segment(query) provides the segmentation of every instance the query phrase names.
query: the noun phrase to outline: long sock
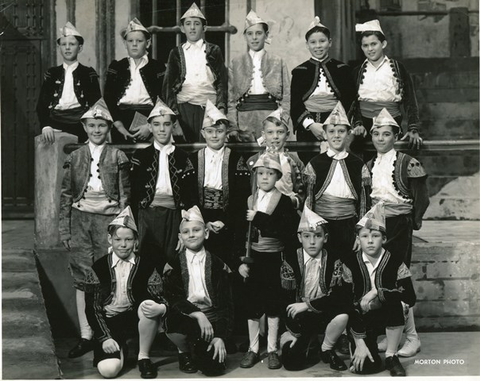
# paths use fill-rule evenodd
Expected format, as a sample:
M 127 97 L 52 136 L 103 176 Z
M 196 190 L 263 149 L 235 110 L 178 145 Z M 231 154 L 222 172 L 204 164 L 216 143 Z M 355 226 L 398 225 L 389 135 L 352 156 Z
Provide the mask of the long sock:
M 418 335 L 416 329 L 414 317 L 413 308 L 409 308 L 408 315 L 405 322 L 405 331 L 407 338 L 418 338 Z
M 89 325 L 86 315 L 85 308 L 86 308 L 85 297 L 85 292 L 77 289 L 76 292 L 76 297 L 77 313 L 80 329 L 81 338 L 89 340 L 93 339 L 93 331 Z
M 148 359 L 150 350 L 157 333 L 159 324 L 159 318 L 147 318 L 139 308 L 138 312 L 139 318 L 138 328 L 139 334 L 139 349 L 138 360 L 144 359 Z
M 248 319 L 249 344 L 249 350 L 254 352 L 257 353 L 259 352 L 259 338 L 260 326 L 259 319 Z
M 188 345 L 187 336 L 183 334 L 177 333 L 166 333 L 167 337 L 176 345 L 179 353 L 183 353 L 190 352 L 189 346 Z
M 336 342 L 341 335 L 343 333 L 348 322 L 348 314 L 340 314 L 335 317 L 327 326 L 324 339 L 321 348 L 322 352 L 333 349 Z
M 396 327 L 387 327 L 386 330 L 387 344 L 387 348 L 385 353 L 385 357 L 390 357 L 396 354 L 402 335 L 404 327 L 405 326 L 400 326 Z
M 267 317 L 268 326 L 267 347 L 267 351 L 268 353 L 272 352 L 276 352 L 278 349 L 277 345 L 278 335 L 279 324 L 280 318 L 278 317 Z

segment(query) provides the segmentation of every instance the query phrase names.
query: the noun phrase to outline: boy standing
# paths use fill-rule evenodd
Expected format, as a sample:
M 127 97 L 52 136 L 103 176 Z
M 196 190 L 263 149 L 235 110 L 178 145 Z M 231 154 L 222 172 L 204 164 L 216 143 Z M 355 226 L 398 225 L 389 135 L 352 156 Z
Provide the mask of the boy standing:
M 241 130 L 246 130 L 252 133 L 257 140 L 262 134 L 262 123 L 270 113 L 280 107 L 286 110 L 290 110 L 290 75 L 283 59 L 264 50 L 265 44 L 269 42 L 269 25 L 252 10 L 247 15 L 245 22 L 244 35 L 249 51 L 233 59 L 229 71 L 229 104 L 228 108 L 230 120 Z M 291 117 L 286 113 L 287 127 Z
M 411 262 L 413 230 L 419 230 L 422 225 L 422 218 L 429 204 L 427 184 L 427 174 L 419 161 L 410 156 L 395 150 L 394 145 L 400 131 L 400 127 L 387 109 L 383 109 L 374 120 L 371 132 L 373 143 L 377 152 L 376 157 L 368 162 L 367 166 L 372 175 L 372 189 L 371 198 L 374 205 L 380 202 L 384 202 L 386 214 L 386 228 L 387 240 L 384 246 L 395 256 L 409 267 Z M 404 345 L 398 352 L 399 356 L 408 357 L 415 355 L 420 349 L 421 345 L 415 327 L 413 310 L 407 306 L 408 312 L 405 329 L 406 333 L 406 340 Z M 385 343 L 380 343 L 380 348 L 385 350 Z
M 216 45 L 204 41 L 203 34 L 206 30 L 206 18 L 194 2 L 181 18 L 181 31 L 185 34 L 187 42 L 173 49 L 169 55 L 163 88 L 163 97 L 167 105 L 179 115 L 179 121 L 187 143 L 192 143 L 202 141 L 201 131 L 204 115 L 204 108 L 208 99 L 225 114 L 227 107 L 227 72 L 220 48 Z
M 154 340 L 162 317 L 166 314 L 167 308 L 166 302 L 161 295 L 162 289 L 161 277 L 155 269 L 153 264 L 134 254 L 138 244 L 138 231 L 129 206 L 108 225 L 108 241 L 113 250 L 111 254 L 106 255 L 95 262 L 86 279 L 86 313 L 95 334 L 96 341 L 94 355 L 94 364 L 102 376 L 106 378 L 116 377 L 122 369 L 127 355 L 126 340 L 131 337 L 139 336 L 139 342 L 138 365 L 142 378 L 156 378 L 157 370 L 149 358 L 149 351 Z
M 88 138 L 88 143 L 71 153 L 65 161 L 60 204 L 59 226 L 60 238 L 64 246 L 70 253 L 70 269 L 76 291 L 77 310 L 81 333 L 81 340 L 68 354 L 70 358 L 79 357 L 93 349 L 93 333 L 88 323 L 85 313 L 84 281 L 87 272 L 95 261 L 107 254 L 108 244 L 105 232 L 113 216 L 117 214 L 126 207 L 130 199 L 129 160 L 123 152 L 105 143 L 113 121 L 104 101 L 100 99 L 95 105 L 82 116 L 81 120 Z
M 236 153 L 224 145 L 230 124 L 225 115 L 208 100 L 206 106 L 202 130 L 202 135 L 206 141 L 207 146 L 191 156 L 191 160 L 197 174 L 197 187 L 198 205 L 206 222 L 209 232 L 209 238 L 205 243 L 206 249 L 221 258 L 227 265 L 232 266 L 235 258 L 239 257 L 238 252 L 243 251 L 246 228 L 244 216 L 247 208 L 246 200 L 250 192 L 250 172 L 242 155 Z
M 164 271 L 165 295 L 171 308 L 166 324 L 167 335 L 173 343 L 177 346 L 179 354 L 179 369 L 186 373 L 194 373 L 199 369 L 207 376 L 214 376 L 221 375 L 225 370 L 226 355 L 225 340 L 231 331 L 233 323 L 233 302 L 229 280 L 230 269 L 219 258 L 205 250 L 204 241 L 209 237 L 209 231 L 206 227 L 202 215 L 196 205 L 187 211 L 182 211 L 182 221 L 180 227 L 179 238 L 185 247 L 179 255 L 167 264 Z M 194 361 L 190 352 L 189 341 L 193 342 L 197 359 Z
M 287 314 L 286 325 L 288 331 L 283 334 L 281 340 L 283 366 L 288 370 L 300 370 L 306 367 L 309 344 L 318 344 L 317 337 L 319 332 L 326 330 L 320 353 L 322 361 L 329 363 L 331 368 L 335 370 L 347 370 L 346 364 L 338 357 L 333 347 L 347 326 L 349 309 L 348 297 L 345 293 L 342 284 L 342 263 L 337 259 L 331 257 L 323 247 L 328 239 L 327 222 L 305 206 L 298 229 L 297 235 L 302 247 L 297 250 L 297 260 L 296 267 L 300 270 L 296 272 L 297 290 L 296 302 L 288 305 L 286 310 Z
M 397 356 L 397 349 L 401 339 L 404 323 L 403 303 L 413 306 L 417 300 L 412 284 L 410 272 L 402 260 L 382 247 L 387 241 L 385 223 L 384 208 L 382 203 L 378 203 L 357 223 L 357 232 L 361 250 L 351 256 L 345 257 L 343 280 L 352 284 L 354 296 L 354 310 L 351 314 L 349 323 L 352 347 L 352 360 L 350 370 L 355 373 L 370 374 L 380 372 L 382 363 L 379 356 L 376 340 L 382 329 L 386 329 L 387 343 L 385 365 L 392 376 L 405 376 L 406 373 Z
M 80 120 L 81 116 L 101 97 L 101 93 L 97 74 L 93 68 L 84 66 L 78 62 L 78 54 L 83 50 L 84 39 L 71 23 L 67 22 L 65 26 L 60 29 L 60 36 L 57 40 L 57 44 L 63 59 L 63 65 L 50 68 L 44 75 L 44 81 L 41 88 L 37 106 L 37 113 L 42 131 L 44 141 L 51 144 L 55 141 L 55 132 L 66 132 L 78 136 L 80 144 L 88 139 Z
M 369 133 L 373 119 L 385 107 L 395 119 L 400 127 L 402 120 L 401 105 L 405 111 L 408 124 L 408 130 L 402 140 L 409 140 L 410 146 L 418 149 L 422 144 L 422 139 L 419 135 L 420 121 L 414 86 L 411 77 L 403 64 L 386 56 L 384 50 L 387 46 L 387 42 L 378 20 L 372 20 L 362 24 L 357 24 L 355 29 L 360 35 L 361 47 L 366 57 L 365 61 L 359 66 L 354 69 L 354 78 L 356 82 L 357 98 L 353 108 L 354 128 L 352 133 L 355 137 L 350 148 L 354 153 L 363 154 L 364 140 L 371 140 Z
M 355 241 L 355 224 L 358 218 L 367 209 L 367 193 L 365 189 L 370 185 L 370 176 L 366 167 L 360 158 L 346 151 L 347 138 L 350 131 L 350 124 L 342 105 L 339 101 L 334 109 L 323 125 L 328 145 L 327 151 L 314 157 L 307 165 L 304 172 L 304 179 L 307 189 L 307 199 L 306 204 L 313 211 L 327 220 L 329 225 L 329 238 L 326 248 L 330 255 L 340 259 L 351 252 Z
M 127 138 L 144 141 L 152 135 L 146 123 L 133 132 L 128 130 L 137 113 L 147 117 L 152 110 L 157 100 L 160 96 L 163 81 L 164 67 L 157 61 L 148 57 L 147 49 L 151 46 L 151 36 L 148 30 L 142 25 L 138 19 L 134 18 L 128 25 L 126 29 L 121 33 L 128 56 L 120 61 L 113 60 L 108 69 L 104 92 L 106 102 L 113 115 L 115 129 L 112 130 L 112 142 L 117 144 L 124 143 Z
M 132 160 L 132 171 L 131 175 L 132 187 L 132 207 L 139 223 L 140 255 L 150 257 L 160 268 L 175 255 L 178 239 L 178 229 L 181 219 L 181 208 L 193 205 L 195 197 L 194 168 L 186 152 L 172 145 L 172 134 L 176 117 L 173 111 L 159 99 L 156 105 L 148 117 L 149 128 L 153 136 L 153 144 L 134 153 Z

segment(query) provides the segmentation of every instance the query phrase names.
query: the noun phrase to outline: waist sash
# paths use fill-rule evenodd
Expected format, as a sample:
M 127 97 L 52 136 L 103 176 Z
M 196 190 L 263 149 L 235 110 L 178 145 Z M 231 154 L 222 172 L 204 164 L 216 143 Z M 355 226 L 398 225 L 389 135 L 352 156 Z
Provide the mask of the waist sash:
M 413 204 L 401 203 L 398 204 L 385 202 L 384 204 L 385 208 L 385 217 L 392 217 L 400 215 L 410 214 L 411 213 L 413 209 Z M 375 204 L 379 201 L 377 200 L 373 200 Z
M 323 194 L 319 199 L 315 200 L 314 211 L 321 216 L 326 219 L 335 220 L 341 220 L 353 217 L 356 215 L 355 204 L 355 200 L 353 199 L 344 198 L 333 196 L 327 194 Z
M 51 109 L 50 114 L 51 119 L 59 123 L 68 124 L 72 125 L 80 123 L 80 120 L 83 114 L 85 113 L 86 109 L 82 107 L 78 107 L 76 108 L 63 110 L 55 109 Z
M 304 102 L 305 107 L 309 112 L 316 113 L 331 112 L 334 108 L 338 102 L 338 101 L 333 94 L 331 95 L 314 95 L 305 101 Z
M 269 237 L 263 237 L 259 233 L 258 242 L 252 242 L 251 246 L 253 250 L 260 252 L 279 252 L 284 250 L 284 243 L 279 240 L 275 238 Z
M 367 101 L 360 101 L 360 108 L 362 116 L 369 118 L 373 118 L 377 116 L 384 107 L 394 118 L 401 115 L 400 108 L 400 102 L 381 102 L 377 101 L 373 102 Z
M 245 111 L 266 110 L 275 110 L 278 108 L 278 104 L 275 98 L 268 94 L 246 94 L 240 101 L 240 102 L 236 107 L 238 111 Z
M 215 209 L 213 210 L 223 209 L 224 203 L 223 196 L 223 192 L 224 191 L 211 188 L 204 188 L 204 208 L 207 209 Z

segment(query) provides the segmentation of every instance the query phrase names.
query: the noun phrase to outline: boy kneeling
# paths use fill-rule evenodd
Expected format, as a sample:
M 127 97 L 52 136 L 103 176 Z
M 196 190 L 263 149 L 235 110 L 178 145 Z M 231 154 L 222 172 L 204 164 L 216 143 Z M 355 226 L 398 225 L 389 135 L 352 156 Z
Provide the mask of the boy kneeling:
M 346 370 L 347 368 L 344 362 L 338 357 L 333 348 L 337 340 L 347 326 L 349 305 L 347 301 L 348 295 L 341 294 L 346 290 L 342 285 L 342 265 L 340 261 L 327 253 L 323 247 L 328 238 L 326 226 L 327 221 L 320 217 L 305 206 L 298 229 L 298 238 L 302 245 L 297 251 L 297 256 L 299 271 L 297 278 L 297 302 L 287 306 L 287 313 L 286 326 L 288 331 L 283 334 L 281 339 L 282 349 L 282 360 L 284 367 L 288 370 L 300 370 L 306 368 L 310 342 L 318 344 L 316 337 L 322 328 L 326 326 L 325 337 L 321 347 L 321 359 L 326 363 L 330 363 L 330 368 L 337 370 Z
M 405 322 L 402 301 L 412 307 L 415 303 L 416 298 L 411 279 L 411 273 L 403 262 L 382 247 L 386 240 L 385 216 L 384 205 L 380 202 L 373 207 L 357 224 L 357 233 L 361 249 L 354 255 L 345 257 L 344 280 L 353 284 L 355 309 L 350 316 L 350 333 L 352 337 L 352 361 L 350 370 L 355 373 L 371 374 L 381 371 L 382 363 L 378 353 L 377 336 L 382 333 L 381 330 L 386 329 L 387 344 L 385 365 L 392 376 L 405 376 L 406 373 L 397 356 L 397 350 L 402 334 Z
M 167 310 L 166 302 L 160 294 L 161 290 L 161 278 L 152 263 L 138 256 L 134 252 L 138 244 L 138 231 L 129 206 L 108 225 L 108 240 L 113 249 L 112 253 L 103 257 L 95 262 L 85 281 L 86 291 L 86 312 L 88 320 L 93 329 L 96 340 L 94 351 L 94 362 L 100 374 L 106 378 L 116 377 L 122 369 L 127 355 L 126 340 L 137 335 L 136 329 L 138 325 L 139 343 L 138 365 L 142 378 L 156 378 L 157 370 L 149 358 L 149 352 L 159 326 L 160 320 L 165 314 Z
M 198 368 L 207 376 L 214 376 L 222 374 L 225 370 L 226 353 L 225 339 L 231 332 L 233 321 L 233 301 L 230 286 L 229 277 L 230 269 L 217 257 L 205 250 L 204 241 L 208 238 L 209 232 L 198 207 L 194 206 L 187 211 L 182 211 L 182 220 L 180 227 L 179 239 L 184 246 L 177 257 L 167 263 L 164 270 L 165 295 L 171 307 L 171 311 L 166 323 L 167 336 L 177 346 L 179 354 L 179 369 L 185 373 L 196 373 Z M 190 351 L 189 341 L 193 342 L 197 361 L 193 361 Z

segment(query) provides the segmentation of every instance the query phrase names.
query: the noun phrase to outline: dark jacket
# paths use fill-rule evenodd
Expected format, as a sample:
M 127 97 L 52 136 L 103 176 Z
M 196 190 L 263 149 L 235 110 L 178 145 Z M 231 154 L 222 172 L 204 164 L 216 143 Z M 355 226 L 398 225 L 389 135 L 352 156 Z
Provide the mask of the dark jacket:
M 184 52 L 181 45 L 172 49 L 169 55 L 162 92 L 165 102 L 174 112 L 178 113 L 177 100 L 177 95 L 181 89 L 186 77 L 186 65 Z M 228 83 L 228 77 L 227 70 L 224 63 L 224 59 L 220 49 L 217 45 L 212 44 L 205 41 L 206 47 L 206 58 L 208 67 L 211 69 L 214 76 L 214 81 L 213 85 L 216 91 L 217 99 L 216 97 L 216 108 L 223 108 L 227 113 Z
M 320 67 L 324 70 L 328 83 L 334 93 L 335 97 L 340 100 L 347 113 L 355 97 L 355 89 L 351 69 L 348 65 L 340 61 L 330 58 L 322 62 L 320 62 L 312 58 L 293 69 L 292 73 L 291 94 L 291 116 L 295 132 L 298 129 L 304 129 L 303 124 L 303 120 L 308 117 L 315 119 L 307 110 L 304 103 L 310 96 L 318 85 Z
M 115 270 L 112 266 L 112 254 L 109 254 L 96 261 L 87 275 L 85 281 L 85 290 L 86 312 L 88 321 L 94 332 L 94 336 L 99 342 L 103 342 L 108 339 L 112 338 L 110 331 L 106 322 L 105 306 L 111 303 L 114 295 L 116 285 Z M 135 314 L 140 304 L 145 300 L 154 300 L 156 303 L 168 305 L 162 294 L 162 280 L 154 265 L 143 258 L 135 256 L 135 264 L 131 270 L 127 282 L 127 296 L 132 305 L 131 309 Z
M 57 106 L 62 95 L 65 79 L 65 71 L 62 65 L 47 69 L 44 75 L 44 81 L 40 90 L 37 106 L 37 113 L 40 123 L 40 127 L 50 126 L 52 123 L 49 112 Z M 73 82 L 75 95 L 82 108 L 86 111 L 95 104 L 96 101 L 102 97 L 98 80 L 98 75 L 94 69 L 83 65 L 79 63 L 78 67 L 73 72 Z
M 403 64 L 396 60 L 389 58 L 391 66 L 398 83 L 400 93 L 402 98 L 401 103 L 407 116 L 408 127 L 408 131 L 414 129 L 418 131 L 420 128 L 420 122 L 418 106 L 413 82 L 410 75 Z M 356 67 L 353 71 L 353 75 L 355 82 L 356 93 L 357 93 L 356 99 L 348 115 L 353 115 L 353 125 L 355 126 L 363 124 L 358 98 L 358 91 L 360 86 L 363 82 L 364 75 L 362 74 L 366 71 L 367 59 L 362 64 Z
M 418 231 L 422 225 L 422 219 L 425 212 L 429 205 L 429 197 L 427 185 L 427 175 L 421 163 L 417 159 L 398 151 L 396 153 L 397 157 L 393 174 L 392 173 L 394 187 L 398 191 L 400 196 L 413 200 L 413 228 Z M 372 170 L 375 164 L 376 156 L 367 163 L 368 170 L 372 173 Z
M 168 156 L 169 162 L 169 171 L 174 201 L 177 208 L 187 209 L 194 205 L 195 199 L 195 171 L 187 153 L 176 146 L 174 151 Z M 134 154 L 131 160 L 132 164 L 131 180 L 132 186 L 132 211 L 137 218 L 139 207 L 143 209 L 148 208 L 153 200 L 148 197 L 147 190 L 151 178 L 150 174 L 153 168 L 153 163 L 155 151 L 153 144 L 143 149 L 137 150 Z M 155 181 L 158 177 L 158 169 L 157 174 Z
M 224 339 L 232 332 L 233 316 L 233 300 L 230 285 L 229 277 L 230 269 L 224 264 L 222 260 L 206 251 L 205 264 L 205 279 L 207 290 L 212 302 L 212 308 L 216 310 L 218 320 L 217 320 L 215 336 Z M 167 327 L 170 321 L 174 319 L 175 314 L 189 315 L 193 312 L 200 311 L 200 309 L 187 300 L 190 274 L 188 272 L 188 266 L 186 260 L 186 251 L 183 249 L 175 259 L 166 264 L 164 271 L 164 284 L 165 296 L 171 309 L 171 313 L 167 320 Z
M 91 174 L 91 156 L 88 144 L 86 144 L 71 153 L 67 158 L 63 167 L 64 169 L 60 202 L 59 227 L 61 241 L 70 239 L 70 220 L 72 204 L 82 199 L 86 191 L 89 180 L 91 176 L 97 174 Z M 120 210 L 123 210 L 130 202 L 131 191 L 129 173 L 130 163 L 124 152 L 114 147 L 107 144 L 103 150 L 99 160 L 99 175 L 108 201 L 114 201 L 118 202 Z
M 113 60 L 107 71 L 104 93 L 104 99 L 112 115 L 113 121 L 120 120 L 118 103 L 125 94 L 126 90 L 129 86 L 131 79 L 129 59 L 125 58 L 119 61 Z M 159 61 L 149 58 L 149 62 L 145 66 L 140 69 L 140 74 L 146 89 L 154 105 L 161 96 L 161 91 L 163 83 L 163 79 L 165 70 L 163 66 Z

